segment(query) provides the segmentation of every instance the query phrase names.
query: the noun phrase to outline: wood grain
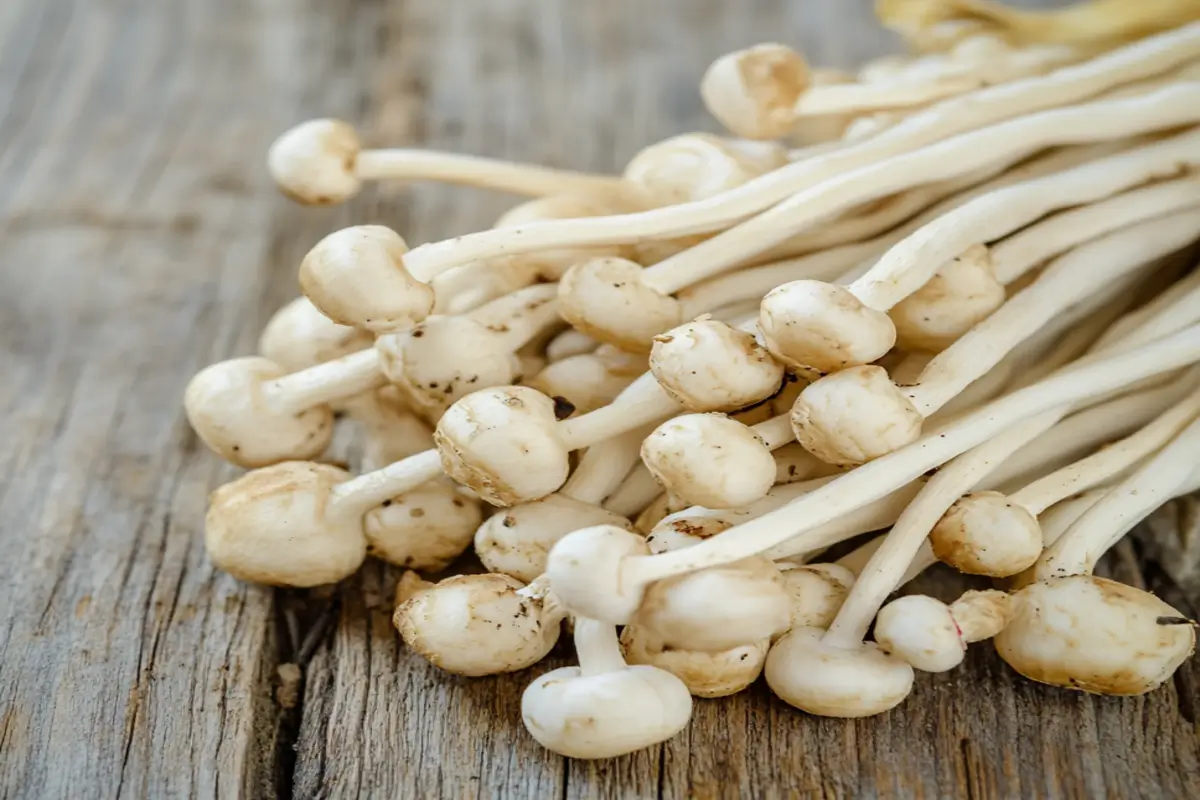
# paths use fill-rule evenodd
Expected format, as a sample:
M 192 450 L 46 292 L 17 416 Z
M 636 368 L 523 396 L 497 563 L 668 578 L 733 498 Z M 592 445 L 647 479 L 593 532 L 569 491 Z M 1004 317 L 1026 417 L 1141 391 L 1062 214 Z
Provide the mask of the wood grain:
M 1195 718 L 1200 667 L 1192 660 L 1165 689 L 1135 701 L 1072 696 L 1019 680 L 983 646 L 954 674 L 922 677 L 910 702 L 885 717 L 854 722 L 808 718 L 774 700 L 761 684 L 736 699 L 698 702 L 690 729 L 660 748 L 603 764 L 568 762 L 537 747 L 519 725 L 519 697 L 532 675 L 570 661 L 568 642 L 545 664 L 515 676 L 472 681 L 447 677 L 404 650 L 390 624 L 392 571 L 374 563 L 339 588 L 321 592 L 274 592 L 240 585 L 207 564 L 200 539 L 207 492 L 232 475 L 191 436 L 178 403 L 188 377 L 207 362 L 251 351 L 266 316 L 296 294 L 295 265 L 317 238 L 348 223 L 383 221 L 418 243 L 489 225 L 513 199 L 444 187 L 373 186 L 345 207 L 303 210 L 277 196 L 261 168 L 265 149 L 276 133 L 310 115 L 338 115 L 355 122 L 370 143 L 410 143 L 585 169 L 615 170 L 643 145 L 682 131 L 713 128 L 698 99 L 696 81 L 711 58 L 734 47 L 775 38 L 801 46 L 818 65 L 848 66 L 890 46 L 863 3 L 838 0 L 486 1 L 482 0 L 14 0 L 0 6 L 0 384 L 0 778 L 0 796 L 38 798 L 109 796 L 492 797 L 1200 797 L 1200 749 Z M 1125 580 L 1143 580 L 1137 556 L 1127 544 L 1112 564 Z M 281 665 L 303 666 L 297 706 L 280 689 Z M 949 597 L 964 581 L 939 570 L 921 588 Z M 1173 587 L 1151 568 L 1151 586 L 1168 594 Z

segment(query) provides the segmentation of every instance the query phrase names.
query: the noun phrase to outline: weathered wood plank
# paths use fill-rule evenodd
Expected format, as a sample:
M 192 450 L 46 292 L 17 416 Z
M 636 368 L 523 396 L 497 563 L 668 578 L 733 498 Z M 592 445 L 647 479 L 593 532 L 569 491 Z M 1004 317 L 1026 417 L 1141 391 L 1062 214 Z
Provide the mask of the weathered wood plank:
M 5 378 L 0 390 L 0 529 L 4 547 L 0 576 L 0 796 L 19 797 L 274 795 L 281 719 L 273 699 L 278 639 L 273 592 L 240 584 L 210 567 L 200 538 L 207 492 L 234 474 L 197 446 L 179 405 L 189 375 L 212 360 L 252 348 L 264 315 L 269 212 L 277 197 L 261 166 L 264 148 L 294 114 L 315 65 L 334 70 L 333 53 L 307 50 L 313 16 L 300 4 L 233 0 L 194 2 L 25 0 L 0 7 L 0 345 Z

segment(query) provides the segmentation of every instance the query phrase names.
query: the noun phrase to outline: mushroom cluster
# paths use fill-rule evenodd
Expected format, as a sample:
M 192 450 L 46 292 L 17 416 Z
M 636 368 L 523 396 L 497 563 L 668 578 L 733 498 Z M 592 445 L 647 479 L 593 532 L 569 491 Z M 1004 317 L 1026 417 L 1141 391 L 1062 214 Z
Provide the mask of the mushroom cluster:
M 1195 623 L 1154 595 L 1092 574 L 1102 555 L 1159 505 L 1200 487 L 1200 22 L 1190 4 L 1142 4 L 1139 14 L 1107 15 L 1102 5 L 1035 16 L 979 0 L 970 3 L 880 2 L 880 17 L 910 40 L 914 52 L 870 62 L 853 75 L 812 68 L 788 46 L 768 43 L 719 57 L 703 77 L 699 92 L 727 134 L 688 133 L 645 147 L 619 175 L 595 175 L 422 150 L 366 148 L 347 122 L 312 120 L 284 133 L 269 150 L 268 167 L 286 197 L 307 205 L 345 202 L 367 181 L 443 181 L 528 196 L 488 230 L 412 247 L 394 230 L 373 224 L 330 232 L 298 265 L 301 296 L 267 324 L 257 353 L 207 366 L 186 387 L 184 407 L 195 433 L 215 454 L 249 471 L 211 494 L 204 539 L 213 564 L 244 581 L 299 588 L 351 577 L 370 555 L 400 567 L 393 624 L 406 645 L 445 672 L 475 677 L 529 669 L 546 657 L 568 624 L 580 664 L 534 677 L 522 701 L 522 721 L 539 744 L 571 758 L 609 758 L 653 745 L 686 728 L 695 697 L 727 697 L 762 677 L 779 699 L 810 714 L 855 718 L 889 711 L 912 691 L 914 672 L 954 669 L 970 643 L 990 640 L 1015 673 L 1049 685 L 1111 695 L 1140 695 L 1158 688 L 1194 650 Z M 936 562 L 995 583 L 947 602 L 902 591 L 912 577 Z M 362 456 L 350 466 L 323 459 L 340 425 L 359 425 Z M 428 581 L 471 551 L 488 571 Z

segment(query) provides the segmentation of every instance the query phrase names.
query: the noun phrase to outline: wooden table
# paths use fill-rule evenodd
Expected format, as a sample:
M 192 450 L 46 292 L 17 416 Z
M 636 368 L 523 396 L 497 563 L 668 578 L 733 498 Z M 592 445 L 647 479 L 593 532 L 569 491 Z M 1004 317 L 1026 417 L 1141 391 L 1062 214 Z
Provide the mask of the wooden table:
M 370 188 L 346 207 L 300 209 L 277 195 L 263 169 L 265 147 L 288 125 L 317 114 L 353 119 L 371 143 L 408 143 L 594 170 L 615 170 L 641 146 L 678 132 L 712 128 L 696 93 L 698 79 L 710 59 L 737 46 L 778 38 L 800 45 L 816 63 L 846 66 L 894 45 L 872 22 L 866 0 L 577 0 L 174 0 L 10 0 L 0 5 L 0 343 L 3 347 L 0 399 L 0 795 L 25 798 L 259 796 L 341 797 L 586 796 L 1200 797 L 1200 757 L 1195 720 L 1200 663 L 1189 662 L 1168 686 L 1143 699 L 1098 699 L 1049 690 L 1018 679 L 984 647 L 973 648 L 966 667 L 944 676 L 921 676 L 912 698 L 896 712 L 857 723 L 807 717 L 772 699 L 761 685 L 733 700 L 698 702 L 691 728 L 662 747 L 607 763 L 569 763 L 536 747 L 518 722 L 519 694 L 535 672 L 474 682 L 445 676 L 404 650 L 389 621 L 393 573 L 374 564 L 336 590 L 303 594 L 242 585 L 211 568 L 200 539 L 207 492 L 235 474 L 198 444 L 179 407 L 186 379 L 210 361 L 251 352 L 268 314 L 296 294 L 296 264 L 319 236 L 350 223 L 384 222 L 420 243 L 488 225 L 513 198 L 430 186 Z M 1128 581 L 1143 579 L 1129 547 L 1114 567 Z M 957 582 L 943 573 L 932 585 L 948 593 Z

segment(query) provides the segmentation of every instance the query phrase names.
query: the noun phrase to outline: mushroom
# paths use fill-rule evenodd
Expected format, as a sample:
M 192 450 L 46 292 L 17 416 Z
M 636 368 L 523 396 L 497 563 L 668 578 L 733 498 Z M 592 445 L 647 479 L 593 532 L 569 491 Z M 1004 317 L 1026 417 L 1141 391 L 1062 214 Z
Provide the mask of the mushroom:
M 672 137 L 644 148 L 627 165 L 623 174 L 625 179 L 640 189 L 648 196 L 650 206 L 664 206 L 699 201 L 714 197 L 789 163 L 786 150 L 779 145 L 763 143 L 746 143 L 739 147 L 736 143 L 708 133 L 690 133 Z
M 348 123 L 334 119 L 315 119 L 300 124 L 281 135 L 272 145 L 268 153 L 268 168 L 280 189 L 290 198 L 306 205 L 326 205 L 344 202 L 358 193 L 364 181 L 397 179 L 411 181 L 434 181 L 484 188 L 530 196 L 571 194 L 620 196 L 625 187 L 619 178 L 595 175 L 463 155 L 415 149 L 363 149 L 355 129 Z
M 541 745 L 554 752 L 571 758 L 588 759 L 611 758 L 651 746 L 666 740 L 683 730 L 691 716 L 692 700 L 686 684 L 669 672 L 650 665 L 628 665 L 622 656 L 616 632 L 612 625 L 577 617 L 574 621 L 574 638 L 580 666 L 556 669 L 535 679 L 524 692 L 521 705 L 522 719 L 528 731 Z
M 1100 357 L 1059 373 L 989 403 L 950 422 L 938 432 L 841 476 L 786 506 L 695 545 L 652 556 L 643 540 L 625 530 L 603 526 L 578 530 L 560 539 L 551 551 L 546 570 L 555 592 L 570 610 L 622 625 L 635 614 L 650 583 L 704 568 L 730 563 L 768 550 L 790 540 L 801 552 L 808 546 L 802 534 L 902 487 L 931 469 L 993 437 L 1023 419 L 1181 367 L 1200 359 L 1200 327 L 1194 326 L 1127 352 Z M 879 580 L 888 592 L 895 583 L 884 575 Z M 857 591 L 865 582 L 860 580 L 853 591 Z
M 622 482 L 603 503 L 603 507 L 620 516 L 631 518 L 636 517 L 663 496 L 661 485 L 643 464 L 639 463 L 626 475 Z
M 305 587 L 335 582 L 355 572 L 365 557 L 368 545 L 364 517 L 377 506 L 413 490 L 441 474 L 436 451 L 427 451 L 386 467 L 354 477 L 339 468 L 314 462 L 288 461 L 257 469 L 219 488 L 212 494 L 205 522 L 205 545 L 215 565 L 242 580 L 264 584 Z
M 1055 260 L 1038 278 L 930 362 L 915 385 L 897 388 L 881 367 L 857 366 L 827 376 L 804 388 L 794 407 L 792 419 L 797 440 L 821 459 L 840 465 L 863 463 L 918 439 L 924 419 L 997 363 L 1001 357 L 1029 335 L 1099 287 L 1189 243 L 1200 223 L 1200 211 L 1183 211 L 1123 229 L 1086 243 Z
M 715 698 L 733 695 L 749 687 L 761 674 L 769 648 L 770 642 L 764 639 L 754 643 L 714 652 L 687 650 L 667 646 L 645 628 L 635 624 L 625 626 L 620 637 L 622 652 L 628 663 L 649 665 L 670 672 L 682 681 L 694 697 Z
M 258 349 L 261 355 L 290 373 L 299 371 L 371 347 L 375 338 L 365 330 L 338 324 L 317 310 L 306 297 L 301 296 L 281 308 L 271 317 L 260 336 Z
M 911 186 L 917 174 L 923 184 L 960 175 L 1010 154 L 1014 157 L 1054 144 L 1116 138 L 1191 121 L 1181 107 L 1195 100 L 1188 85 L 1167 86 L 1136 97 L 1060 108 L 1116 86 L 1167 71 L 1190 59 L 1200 28 L 1165 34 L 1046 76 L 985 89 L 964 98 L 943 102 L 880 134 L 815 159 L 802 159 L 707 201 L 684 204 L 637 214 L 523 226 L 498 232 L 483 232 L 420 247 L 405 255 L 406 264 L 424 273 L 472 260 L 562 246 L 586 246 L 701 233 L 747 217 L 790 197 L 747 229 L 743 224 L 653 267 L 652 282 L 657 290 L 673 291 L 664 277 L 682 278 L 686 272 L 676 258 L 701 254 L 705 278 L 721 270 L 713 251 L 733 256 L 730 235 L 737 241 L 735 263 L 745 257 L 748 244 L 758 253 L 796 233 L 798 207 L 820 218 Z
M 546 358 L 551 364 L 575 355 L 593 352 L 599 347 L 599 342 L 572 328 L 567 328 L 561 332 L 555 335 L 547 344 L 545 351 Z
M 536 663 L 546 656 L 558 640 L 565 613 L 541 581 L 526 585 L 505 574 L 472 574 L 451 577 L 417 591 L 396 608 L 392 621 L 407 646 L 439 668 L 452 673 L 472 677 L 519 671 Z
M 559 322 L 554 284 L 538 284 L 517 291 L 463 315 L 429 317 L 409 330 L 381 336 L 376 343 L 383 372 L 413 409 L 430 421 L 435 421 L 454 402 L 470 392 L 486 387 L 513 383 L 522 370 L 516 351 Z
M 882 650 L 905 661 L 916 669 L 926 672 L 945 672 L 962 662 L 968 644 L 993 637 L 1007 624 L 1011 612 L 1008 595 L 998 590 L 983 591 L 969 591 L 949 605 L 934 598 L 922 595 L 909 595 L 890 602 L 881 609 L 875 623 L 874 637 Z
M 563 397 L 580 414 L 587 413 L 610 403 L 634 380 L 646 372 L 648 364 L 644 355 L 631 353 L 607 344 L 586 352 L 551 360 L 549 364 L 524 384 L 550 397 Z
M 1067 688 L 1112 695 L 1141 695 L 1162 685 L 1195 648 L 1195 624 L 1165 602 L 1139 589 L 1090 574 L 1101 555 L 1144 517 L 1172 496 L 1200 487 L 1194 456 L 1200 446 L 1200 419 L 1193 419 L 1176 437 L 1090 507 L 1044 552 L 1034 570 L 1038 580 L 1013 594 L 1014 619 L 994 640 L 999 654 L 1016 671 L 1033 680 Z
M 559 538 L 577 528 L 605 524 L 631 529 L 628 519 L 602 507 L 601 503 L 614 489 L 636 461 L 643 430 L 636 429 L 588 447 L 574 472 L 559 491 L 537 500 L 518 504 L 492 516 L 478 528 L 474 539 L 476 552 L 488 571 L 504 573 L 529 582 L 543 573 L 548 552 Z

